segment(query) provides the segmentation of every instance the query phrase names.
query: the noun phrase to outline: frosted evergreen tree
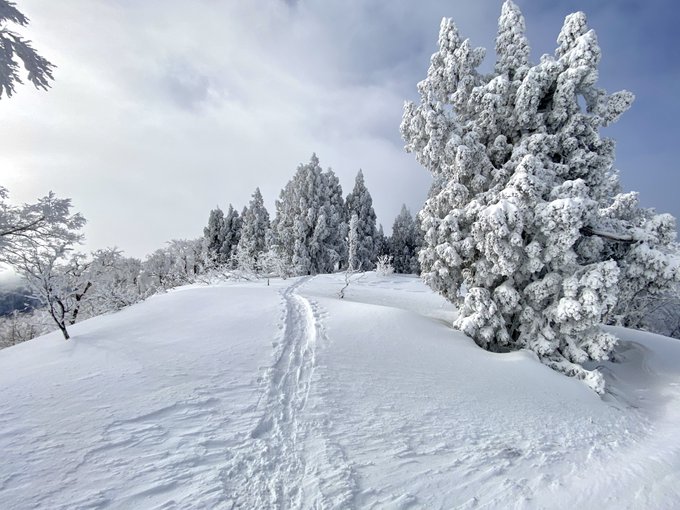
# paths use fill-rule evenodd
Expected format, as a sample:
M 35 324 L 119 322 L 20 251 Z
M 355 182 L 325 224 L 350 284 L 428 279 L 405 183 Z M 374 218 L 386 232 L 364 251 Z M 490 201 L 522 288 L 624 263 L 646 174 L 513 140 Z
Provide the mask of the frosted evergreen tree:
M 269 214 L 265 206 L 259 187 L 253 193 L 251 200 L 242 217 L 242 227 L 240 233 L 240 239 L 237 246 L 237 259 L 244 264 L 248 265 L 250 269 L 258 269 L 258 263 L 263 255 L 267 250 L 267 239 L 270 228 Z
M 419 235 L 416 222 L 406 205 L 402 205 L 399 215 L 395 218 L 392 235 L 389 241 L 389 253 L 393 257 L 392 262 L 395 272 L 409 274 L 416 274 L 420 272 L 418 259 L 419 241 Z
M 236 250 L 241 236 L 242 218 L 236 209 L 230 204 L 227 214 L 224 217 L 222 235 L 221 234 L 222 244 L 219 253 L 219 257 L 222 262 L 227 263 L 233 260 L 236 254 Z
M 631 104 L 634 96 L 626 91 L 608 94 L 596 85 L 601 54 L 595 33 L 588 28 L 583 12 L 566 17 L 554 56 L 544 55 L 538 64 L 530 63 L 523 18 L 515 3 L 505 1 L 499 23 L 495 72 L 488 76 L 476 72 L 485 52 L 461 38 L 452 19 L 442 20 L 438 51 L 433 55 L 426 79 L 419 83 L 420 103 L 406 103 L 401 129 L 407 148 L 433 176 L 433 187 L 420 215 L 425 236 L 420 258 L 426 283 L 461 307 L 455 325 L 483 347 L 494 351 L 529 348 L 550 367 L 581 379 L 598 392 L 604 391 L 601 374 L 581 368 L 584 361 L 606 359 L 617 340 L 599 327 L 602 322 L 627 321 L 639 296 L 657 294 L 679 278 L 674 218 L 639 207 L 636 193 L 622 193 L 614 166 L 614 141 L 599 136 L 599 129 L 614 122 Z
M 370 270 L 374 268 L 377 255 L 376 246 L 376 216 L 372 204 L 372 198 L 365 184 L 362 170 L 359 170 L 355 180 L 355 184 L 353 190 L 347 197 L 345 202 L 347 211 L 347 217 L 351 218 L 353 214 L 356 214 L 358 219 L 357 232 L 358 237 L 357 256 L 363 270 Z
M 388 241 L 384 233 L 384 230 L 382 224 L 380 224 L 376 232 L 375 249 L 376 257 L 389 254 L 389 248 Z
M 346 208 L 343 197 L 343 192 L 338 178 L 330 168 L 322 174 L 324 199 L 322 210 L 326 225 L 327 234 L 321 242 L 322 249 L 319 258 L 318 266 L 321 272 L 329 273 L 338 269 L 347 256 L 344 240 L 348 229 Z
M 218 265 L 227 261 L 221 251 L 224 241 L 225 221 L 223 211 L 218 207 L 215 209 L 211 210 L 209 217 L 208 224 L 204 229 L 204 237 L 208 260 L 209 264 Z
M 285 186 L 276 202 L 277 215 L 273 227 L 276 242 L 286 263 L 298 274 L 315 274 L 333 271 L 344 258 L 344 240 L 346 232 L 346 225 L 344 221 L 344 203 L 339 180 L 331 170 L 323 172 L 317 157 L 314 153 L 308 164 L 299 166 L 293 178 Z

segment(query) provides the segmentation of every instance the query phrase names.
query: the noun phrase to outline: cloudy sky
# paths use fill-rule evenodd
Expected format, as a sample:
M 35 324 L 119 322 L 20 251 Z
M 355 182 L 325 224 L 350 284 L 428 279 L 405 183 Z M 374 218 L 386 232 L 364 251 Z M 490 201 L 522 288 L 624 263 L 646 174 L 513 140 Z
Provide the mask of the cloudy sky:
M 171 238 L 198 238 L 213 206 L 242 208 L 259 185 L 272 215 L 276 196 L 300 163 L 316 151 L 323 166 L 335 169 L 347 194 L 357 171 L 362 167 L 380 221 L 388 231 L 403 202 L 416 212 L 425 198 L 430 176 L 402 148 L 399 131 L 403 100 L 416 98 L 416 83 L 425 77 L 430 55 L 435 50 L 439 23 L 443 16 L 453 17 L 472 44 L 492 49 L 501 0 L 121 0 L 16 0 L 19 8 L 32 19 L 24 32 L 40 52 L 58 66 L 52 90 L 44 93 L 23 85 L 14 97 L 0 101 L 0 179 L 17 201 L 31 201 L 50 190 L 73 199 L 74 207 L 88 218 L 86 249 L 117 245 L 131 255 L 142 257 Z M 617 163 L 625 189 L 640 190 L 643 204 L 680 217 L 678 158 L 680 106 L 680 37 L 675 25 L 680 9 L 675 0 L 518 0 L 525 16 L 535 59 L 551 51 L 565 15 L 578 9 L 586 12 L 603 48 L 600 85 L 611 91 L 627 88 L 638 96 L 635 105 L 607 134 L 618 141 Z M 493 51 L 485 64 L 490 69 Z

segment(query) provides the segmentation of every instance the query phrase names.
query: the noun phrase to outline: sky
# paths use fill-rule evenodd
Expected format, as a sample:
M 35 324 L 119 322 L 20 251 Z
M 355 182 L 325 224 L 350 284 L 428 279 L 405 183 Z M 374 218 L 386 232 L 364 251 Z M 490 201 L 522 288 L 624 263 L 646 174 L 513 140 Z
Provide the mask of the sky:
M 272 217 L 278 192 L 313 152 L 339 176 L 345 194 L 351 191 L 357 170 L 362 169 L 380 222 L 388 233 L 402 203 L 417 213 L 426 196 L 431 177 L 404 149 L 399 133 L 403 101 L 417 99 L 416 84 L 425 77 L 431 54 L 435 51 L 441 17 L 453 17 L 464 37 L 489 50 L 483 68 L 492 69 L 495 31 L 502 0 L 144 0 L 17 0 L 17 6 L 32 20 L 21 32 L 57 67 L 52 87 L 47 93 L 23 84 L 12 98 L 0 100 L 0 182 L 17 202 L 30 202 L 52 190 L 59 196 L 72 198 L 74 208 L 87 218 L 85 250 L 116 246 L 132 256 L 143 257 L 171 239 L 200 237 L 212 207 L 245 206 L 258 185 Z M 680 33 L 675 26 L 680 6 L 675 0 L 517 0 L 525 16 L 534 61 L 553 50 L 565 14 L 582 9 L 598 35 L 603 54 L 599 84 L 611 92 L 627 88 L 636 94 L 636 102 L 617 124 L 604 131 L 617 141 L 617 163 L 624 189 L 640 191 L 642 204 L 680 217 L 677 147 L 680 142 Z

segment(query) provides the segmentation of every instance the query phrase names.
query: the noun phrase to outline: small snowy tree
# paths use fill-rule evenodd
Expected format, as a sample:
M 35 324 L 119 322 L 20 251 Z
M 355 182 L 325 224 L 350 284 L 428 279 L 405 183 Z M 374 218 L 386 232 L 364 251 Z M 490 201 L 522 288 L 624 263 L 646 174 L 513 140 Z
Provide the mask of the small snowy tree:
M 146 258 L 142 263 L 142 270 L 140 276 L 144 293 L 148 295 L 157 292 L 162 292 L 175 286 L 176 282 L 174 276 L 174 265 L 175 261 L 167 248 L 159 248 L 149 255 Z
M 363 173 L 360 169 L 355 180 L 355 184 L 353 190 L 347 197 L 345 202 L 347 211 L 347 217 L 351 218 L 353 214 L 357 214 L 358 222 L 357 230 L 358 234 L 357 256 L 362 268 L 366 270 L 370 270 L 374 268 L 377 255 L 376 250 L 377 233 L 376 228 L 376 216 L 372 204 L 372 198 L 368 190 L 365 185 Z
M 347 242 L 348 250 L 348 264 L 347 268 L 349 272 L 354 271 L 362 267 L 362 261 L 359 256 L 360 246 L 360 235 L 359 231 L 360 227 L 360 223 L 358 215 L 355 212 L 351 217 L 349 225 L 349 229 Z
M 358 215 L 355 212 L 351 217 L 349 224 L 349 228 L 348 235 L 346 240 L 348 257 L 348 262 L 347 267 L 344 273 L 344 285 L 337 294 L 342 300 L 345 296 L 345 293 L 347 289 L 353 281 L 353 276 L 362 269 L 362 262 L 359 257 L 360 241 L 360 236 L 359 232 L 360 228 L 360 223 Z
M 52 318 L 66 339 L 70 338 L 66 326 L 76 320 L 82 297 L 89 289 L 80 277 L 84 270 L 80 256 L 71 256 L 74 247 L 82 241 L 81 230 L 86 220 L 79 214 L 71 214 L 71 206 L 70 199 L 58 199 L 51 193 L 38 202 L 39 218 L 45 218 L 44 230 L 34 231 L 26 235 L 20 235 L 3 245 L 0 259 L 11 266 L 24 278 L 34 294 L 47 308 Z
M 420 246 L 419 239 L 419 232 L 415 220 L 406 206 L 402 205 L 399 215 L 395 218 L 392 235 L 389 241 L 389 251 L 392 258 L 392 262 L 395 272 L 399 273 L 414 274 L 418 274 L 420 271 L 418 260 L 418 251 Z
M 489 350 L 531 348 L 546 365 L 583 380 L 597 392 L 604 391 L 601 374 L 584 370 L 581 362 L 606 359 L 617 339 L 600 328 L 600 323 L 617 320 L 625 324 L 637 298 L 657 294 L 679 278 L 674 219 L 639 207 L 636 193 L 621 193 L 614 163 L 614 142 L 599 135 L 600 127 L 613 123 L 631 104 L 634 96 L 626 91 L 609 94 L 596 86 L 601 53 L 594 31 L 588 29 L 584 13 L 566 16 L 554 56 L 544 55 L 538 64 L 530 63 L 523 18 L 515 3 L 505 1 L 499 22 L 495 71 L 487 76 L 476 71 L 485 53 L 461 38 L 452 19 L 442 20 L 438 51 L 433 55 L 426 79 L 418 84 L 420 103 L 406 103 L 401 129 L 407 148 L 433 176 L 433 187 L 420 215 L 425 236 L 420 258 L 426 283 L 450 300 L 461 304 L 455 326 Z
M 84 317 L 91 317 L 110 312 L 114 312 L 137 302 L 143 298 L 140 282 L 140 278 L 142 267 L 141 260 L 125 257 L 119 249 L 115 248 L 99 249 L 92 253 L 92 259 L 88 269 L 88 275 L 92 284 L 92 288 L 89 293 L 84 312 Z

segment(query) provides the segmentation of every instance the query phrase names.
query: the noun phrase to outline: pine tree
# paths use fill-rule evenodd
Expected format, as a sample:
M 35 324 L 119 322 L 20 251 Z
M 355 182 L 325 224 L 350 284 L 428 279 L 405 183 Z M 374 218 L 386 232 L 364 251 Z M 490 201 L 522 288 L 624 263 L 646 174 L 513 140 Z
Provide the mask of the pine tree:
M 392 235 L 389 241 L 389 252 L 393 259 L 392 264 L 396 273 L 415 274 L 420 272 L 418 260 L 419 241 L 419 236 L 416 223 L 406 205 L 402 205 L 399 215 L 395 218 Z
M 259 187 L 257 187 L 248 206 L 244 211 L 242 218 L 242 227 L 240 233 L 240 239 L 237 246 L 237 257 L 241 265 L 247 265 L 249 269 L 257 270 L 260 260 L 267 249 L 267 240 L 270 227 L 269 213 L 266 209 Z
M 208 225 L 204 229 L 204 237 L 208 260 L 209 264 L 216 265 L 223 264 L 225 260 L 221 251 L 224 241 L 224 226 L 225 224 L 223 211 L 218 207 L 215 209 L 211 210 L 208 221 Z
M 384 255 L 389 255 L 389 246 L 388 241 L 384 233 L 384 229 L 381 223 L 378 227 L 376 234 L 375 248 L 376 258 Z
M 372 206 L 372 198 L 365 184 L 362 170 L 359 170 L 355 180 L 355 184 L 353 190 L 347 197 L 345 202 L 347 211 L 347 217 L 351 218 L 353 214 L 356 214 L 358 219 L 358 237 L 357 256 L 363 270 L 370 270 L 374 268 L 377 255 L 376 246 L 376 215 Z
M 637 297 L 657 293 L 679 278 L 674 219 L 639 207 L 636 193 L 621 193 L 614 165 L 614 142 L 599 135 L 599 128 L 615 121 L 630 106 L 634 95 L 625 91 L 610 95 L 596 86 L 601 53 L 594 31 L 588 29 L 583 12 L 566 17 L 554 56 L 544 55 L 538 65 L 531 64 L 521 11 L 510 1 L 505 1 L 499 23 L 495 72 L 487 76 L 476 72 L 485 52 L 460 37 L 452 20 L 442 20 L 438 52 L 433 55 L 426 79 L 419 84 L 420 103 L 406 103 L 401 129 L 407 148 L 433 176 L 433 187 L 420 215 L 425 235 L 420 257 L 426 282 L 451 301 L 462 304 L 455 325 L 487 350 L 531 348 L 546 365 L 581 379 L 598 392 L 604 391 L 602 375 L 582 369 L 582 361 L 606 359 L 617 339 L 599 327 L 603 321 L 624 320 Z
M 293 178 L 285 186 L 276 202 L 277 213 L 273 226 L 276 243 L 280 248 L 285 261 L 293 268 L 296 274 L 315 274 L 333 271 L 344 258 L 344 239 L 346 231 L 346 225 L 344 221 L 344 204 L 341 187 L 338 179 L 330 169 L 324 173 L 317 157 L 314 153 L 308 164 L 299 166 Z
M 224 217 L 223 227 L 221 236 L 222 240 L 222 244 L 219 253 L 219 258 L 222 263 L 231 263 L 235 257 L 238 244 L 241 237 L 242 219 L 237 210 L 230 204 L 227 214 Z
M 322 208 L 328 234 L 323 241 L 323 249 L 320 255 L 319 268 L 320 272 L 330 273 L 338 269 L 347 256 L 344 240 L 348 229 L 346 209 L 343 197 L 343 192 L 338 178 L 329 167 L 322 175 L 324 186 L 324 202 Z

